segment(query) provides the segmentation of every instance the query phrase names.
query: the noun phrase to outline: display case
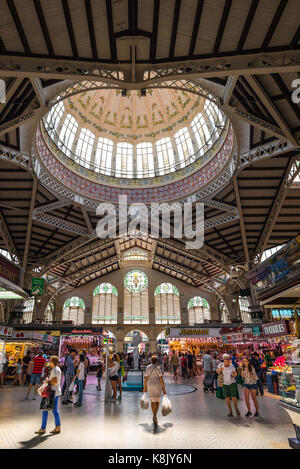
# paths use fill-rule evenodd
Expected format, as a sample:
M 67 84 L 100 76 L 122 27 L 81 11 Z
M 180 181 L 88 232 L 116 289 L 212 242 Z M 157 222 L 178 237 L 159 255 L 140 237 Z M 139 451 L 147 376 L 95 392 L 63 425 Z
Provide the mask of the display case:
M 289 438 L 289 443 L 291 448 L 300 449 L 300 363 L 287 362 L 287 368 L 292 370 L 291 371 L 283 372 L 280 379 L 280 391 L 281 399 L 280 404 L 287 412 L 291 418 L 295 429 L 296 434 L 296 438 Z

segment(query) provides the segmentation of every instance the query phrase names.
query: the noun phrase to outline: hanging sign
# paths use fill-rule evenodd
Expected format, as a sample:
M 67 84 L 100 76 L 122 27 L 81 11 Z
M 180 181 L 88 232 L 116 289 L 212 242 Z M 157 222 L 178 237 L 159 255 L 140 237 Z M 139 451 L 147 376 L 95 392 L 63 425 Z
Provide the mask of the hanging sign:
M 42 296 L 44 293 L 44 288 L 45 280 L 42 278 L 32 278 L 32 281 L 31 294 L 35 296 Z

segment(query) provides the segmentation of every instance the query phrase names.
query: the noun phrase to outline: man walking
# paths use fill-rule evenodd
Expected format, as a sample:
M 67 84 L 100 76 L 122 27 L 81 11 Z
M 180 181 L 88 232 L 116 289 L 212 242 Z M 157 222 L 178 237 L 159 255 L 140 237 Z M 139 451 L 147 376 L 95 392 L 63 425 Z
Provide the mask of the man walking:
M 211 384 L 204 384 L 204 392 L 208 392 L 209 388 L 213 393 L 214 389 L 213 382 L 214 381 L 213 368 L 213 359 L 211 355 L 210 350 L 207 350 L 207 351 L 203 358 L 204 376 L 204 382 L 210 378 L 211 376 Z
M 29 397 L 32 387 L 34 386 L 33 396 L 33 400 L 37 399 L 36 398 L 37 390 L 40 383 L 41 378 L 43 370 L 46 364 L 46 360 L 43 355 L 43 350 L 40 350 L 37 356 L 33 358 L 33 367 L 31 375 L 30 382 L 27 393 L 26 392 L 25 399 L 29 399 Z
M 259 360 L 259 355 L 256 351 L 254 354 L 253 352 L 251 359 L 250 358 L 250 363 L 253 367 L 258 377 L 257 385 L 257 396 L 258 394 L 258 389 L 262 397 L 264 394 L 262 374 L 262 372 Z

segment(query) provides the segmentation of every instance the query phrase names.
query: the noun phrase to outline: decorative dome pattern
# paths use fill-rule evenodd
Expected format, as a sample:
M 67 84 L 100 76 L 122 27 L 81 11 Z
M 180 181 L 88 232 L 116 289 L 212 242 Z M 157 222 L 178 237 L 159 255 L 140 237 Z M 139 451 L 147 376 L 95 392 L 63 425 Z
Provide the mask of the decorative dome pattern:
M 145 273 L 142 272 L 138 270 L 133 270 L 129 272 L 125 275 L 124 281 L 124 285 L 127 290 L 131 293 L 139 293 L 145 290 L 148 286 L 148 279 Z

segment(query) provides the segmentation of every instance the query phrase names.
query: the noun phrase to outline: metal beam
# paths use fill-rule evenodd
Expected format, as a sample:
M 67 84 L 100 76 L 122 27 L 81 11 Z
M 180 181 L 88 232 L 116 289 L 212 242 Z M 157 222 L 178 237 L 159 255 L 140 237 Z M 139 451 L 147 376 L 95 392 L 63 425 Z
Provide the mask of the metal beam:
M 249 254 L 247 242 L 244 220 L 242 207 L 240 199 L 238 184 L 237 180 L 237 176 L 235 175 L 233 179 L 233 181 L 235 196 L 240 217 L 240 225 L 242 237 L 243 245 L 245 256 L 245 258 L 247 266 L 249 266 Z
M 0 211 L 0 233 L 5 243 L 7 250 L 11 255 L 12 257 L 15 256 L 19 258 L 19 254 L 18 252 L 15 244 L 9 230 L 4 217 L 1 210 Z
M 287 138 L 295 145 L 299 144 L 296 139 L 292 134 L 291 130 L 289 126 L 281 115 L 271 99 L 266 92 L 256 77 L 248 75 L 247 80 L 250 85 L 256 94 L 278 125 L 284 132 Z
M 38 180 L 35 176 L 33 180 L 33 185 L 32 189 L 30 206 L 28 215 L 27 228 L 25 246 L 24 250 L 23 263 L 23 270 L 26 271 L 27 265 L 27 261 L 30 243 L 31 236 L 32 224 L 33 219 L 32 216 L 35 204 L 37 190 L 38 184 Z
M 16 118 L 12 119 L 12 120 L 5 123 L 0 126 L 0 136 L 4 135 L 4 134 L 8 133 L 24 124 L 25 122 L 27 123 L 36 119 L 38 119 L 41 112 L 41 108 L 39 108 L 31 111 L 27 111 Z
M 30 78 L 30 81 L 37 97 L 41 108 L 45 108 L 47 103 L 43 88 L 41 82 L 42 81 L 38 78 Z
M 54 210 L 58 208 L 64 207 L 72 204 L 74 202 L 67 200 L 69 199 L 61 199 L 54 202 L 44 205 L 41 206 L 34 209 L 33 214 L 34 216 L 37 215 L 45 213 L 49 211 Z
M 91 233 L 93 232 L 93 228 L 87 211 L 85 207 L 81 206 L 81 210 L 89 233 Z
M 21 84 L 23 80 L 21 79 L 23 78 L 16 78 L 18 79 L 14 79 L 13 82 L 6 91 L 6 95 L 5 98 L 6 102 L 4 103 L 0 103 L 0 114 L 10 101 L 12 97 L 17 90 L 18 88 Z
M 229 104 L 229 103 L 239 76 L 232 75 L 228 77 L 225 87 L 222 102 L 224 107 L 225 106 Z
M 29 156 L 24 154 L 19 151 L 3 145 L 0 145 L 0 160 L 3 160 L 10 163 L 14 164 L 27 171 L 32 172 L 31 163 Z
M 300 71 L 300 50 L 286 50 L 279 52 L 271 52 L 246 54 L 209 58 L 198 58 L 187 60 L 177 60 L 165 63 L 156 63 L 151 66 L 147 63 L 143 64 L 137 64 L 138 77 L 143 77 L 139 83 L 125 82 L 121 76 L 117 77 L 117 72 L 124 72 L 128 77 L 130 72 L 131 63 L 114 64 L 112 68 L 107 62 L 96 62 L 76 60 L 64 60 L 60 59 L 10 56 L 6 55 L 0 58 L 0 76 L 24 78 L 38 78 L 66 80 L 98 80 L 113 83 L 119 83 L 119 85 L 128 89 L 143 88 L 146 84 L 175 79 L 188 79 L 220 77 L 235 75 L 254 75 L 276 73 L 290 73 Z M 114 62 L 117 57 L 113 57 Z
M 296 177 L 300 174 L 300 161 L 299 157 L 293 157 L 289 163 L 278 191 L 274 200 L 272 206 L 257 244 L 255 255 L 259 255 L 259 260 L 260 262 L 263 253 L 267 246 L 269 239 L 285 200 L 286 196 L 294 181 Z M 297 161 L 299 164 L 296 164 Z
M 63 230 L 68 231 L 74 234 L 77 234 L 83 236 L 89 236 L 90 234 L 88 230 L 81 225 L 76 224 L 51 215 L 45 214 L 34 214 L 33 212 L 33 219 L 40 222 L 57 228 Z

